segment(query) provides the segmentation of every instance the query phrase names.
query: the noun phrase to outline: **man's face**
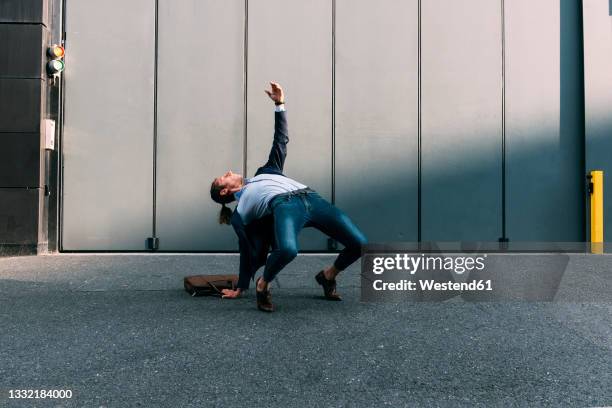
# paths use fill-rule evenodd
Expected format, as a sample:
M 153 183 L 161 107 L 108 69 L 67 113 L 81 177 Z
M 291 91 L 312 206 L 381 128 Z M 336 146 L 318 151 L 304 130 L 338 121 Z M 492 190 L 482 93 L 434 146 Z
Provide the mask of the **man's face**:
M 231 171 L 228 171 L 223 175 L 215 179 L 215 185 L 223 186 L 223 190 L 219 194 L 224 195 L 237 191 L 237 189 L 240 189 L 243 183 L 243 179 L 240 174 L 236 174 Z

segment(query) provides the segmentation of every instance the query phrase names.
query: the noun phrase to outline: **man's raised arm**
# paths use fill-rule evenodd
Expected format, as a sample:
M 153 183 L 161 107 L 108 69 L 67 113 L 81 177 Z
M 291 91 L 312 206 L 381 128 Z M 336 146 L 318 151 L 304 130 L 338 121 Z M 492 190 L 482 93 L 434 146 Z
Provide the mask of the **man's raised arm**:
M 278 83 L 270 82 L 271 90 L 265 90 L 266 94 L 275 102 L 275 114 L 274 137 L 273 143 L 267 163 L 263 167 L 259 169 L 257 173 L 260 173 L 265 170 L 282 173 L 287 152 L 287 144 L 289 140 L 288 133 L 288 129 L 286 115 L 284 105 L 284 95 L 282 87 Z

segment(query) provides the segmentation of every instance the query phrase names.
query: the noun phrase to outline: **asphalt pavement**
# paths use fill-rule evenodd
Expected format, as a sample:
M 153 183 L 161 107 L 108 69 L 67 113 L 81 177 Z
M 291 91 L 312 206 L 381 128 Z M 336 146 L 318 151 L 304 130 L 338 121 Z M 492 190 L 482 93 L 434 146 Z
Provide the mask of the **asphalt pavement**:
M 236 273 L 239 257 L 231 254 L 200 254 L 194 255 L 64 254 L 44 256 L 0 258 L 0 407 L 202 407 L 207 406 L 292 407 L 399 406 L 422 407 L 512 407 L 516 406 L 593 407 L 612 406 L 612 296 L 608 297 L 612 280 L 612 255 L 572 255 L 559 293 L 578 282 L 596 285 L 602 297 L 585 301 L 527 302 L 466 302 L 457 297 L 442 302 L 360 303 L 359 265 L 351 266 L 338 281 L 344 302 L 327 302 L 313 279 L 317 271 L 334 259 L 329 255 L 301 255 L 281 273 L 272 293 L 278 310 L 270 315 L 256 310 L 253 290 L 240 299 L 192 298 L 182 288 L 182 277 L 193 274 Z M 11 390 L 72 390 L 71 399 L 10 399 Z

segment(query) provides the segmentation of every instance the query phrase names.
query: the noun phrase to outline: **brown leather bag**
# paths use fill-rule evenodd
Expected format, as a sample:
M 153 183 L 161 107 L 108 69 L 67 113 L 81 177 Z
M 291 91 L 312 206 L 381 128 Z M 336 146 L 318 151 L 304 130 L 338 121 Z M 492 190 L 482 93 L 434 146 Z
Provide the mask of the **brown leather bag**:
M 189 276 L 184 278 L 184 289 L 192 296 L 222 296 L 221 290 L 226 289 L 235 289 L 238 281 L 238 275 L 196 275 L 194 276 Z

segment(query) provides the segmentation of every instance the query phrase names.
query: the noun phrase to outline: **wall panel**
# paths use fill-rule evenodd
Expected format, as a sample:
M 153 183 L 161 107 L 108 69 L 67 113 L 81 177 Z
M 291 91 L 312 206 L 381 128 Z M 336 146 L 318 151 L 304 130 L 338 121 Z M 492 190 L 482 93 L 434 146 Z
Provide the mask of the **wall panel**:
M 486 0 L 428 0 L 422 2 L 422 237 L 423 241 L 496 241 L 501 235 L 501 118 L 502 114 L 501 75 L 501 2 Z
M 153 0 L 135 0 L 127 2 L 119 0 L 96 1 L 92 0 L 72 0 L 67 3 L 66 83 L 63 155 L 63 250 L 144 250 L 146 239 L 152 234 L 154 86 L 154 27 L 155 17 Z
M 337 0 L 336 17 L 335 180 L 336 202 L 359 226 L 371 242 L 400 241 L 417 241 L 418 165 L 418 1 L 388 0 L 376 2 L 364 0 Z
M 286 89 L 290 140 L 284 174 L 315 189 L 326 199 L 331 199 L 332 90 L 332 2 L 325 0 L 314 0 L 306 2 L 298 0 L 249 1 L 248 20 L 248 38 L 247 175 L 252 176 L 259 166 L 266 162 L 272 140 L 274 119 L 272 102 L 264 92 L 270 81 L 278 82 Z M 317 231 L 304 230 L 301 237 L 301 249 L 326 249 L 326 237 Z
M 193 0 L 177 2 L 170 0 L 160 0 L 159 6 L 158 140 L 157 147 L 157 231 L 161 250 L 237 250 L 237 240 L 232 227 L 218 224 L 218 214 L 221 207 L 210 199 L 209 188 L 213 179 L 231 169 L 238 173 L 242 173 L 244 140 L 244 1 Z
M 578 2 L 571 0 L 546 0 L 535 2 L 527 0 L 506 1 L 506 118 L 507 180 L 507 235 L 511 241 L 582 241 L 584 228 L 584 182 L 582 164 L 583 110 L 580 68 Z

